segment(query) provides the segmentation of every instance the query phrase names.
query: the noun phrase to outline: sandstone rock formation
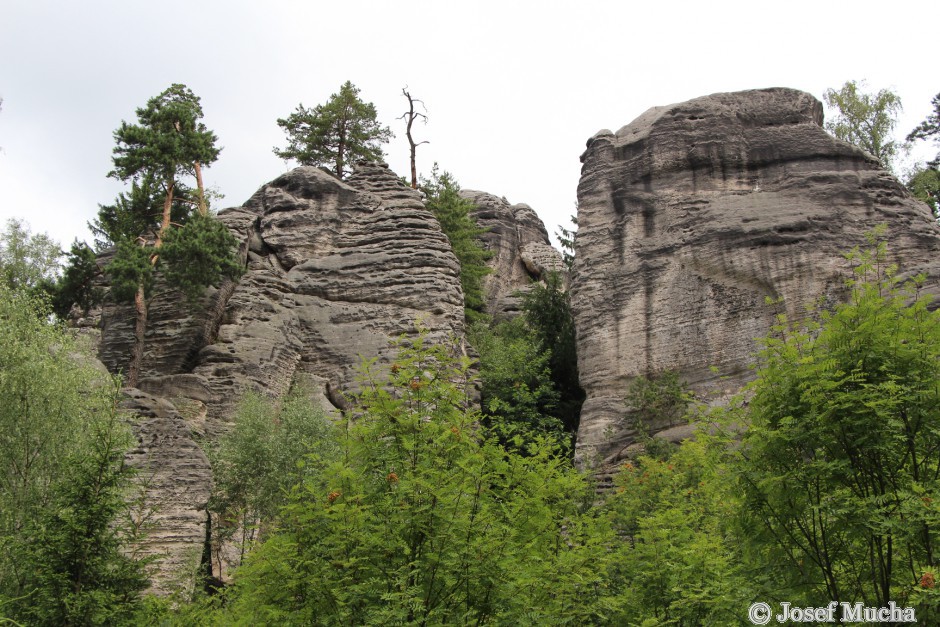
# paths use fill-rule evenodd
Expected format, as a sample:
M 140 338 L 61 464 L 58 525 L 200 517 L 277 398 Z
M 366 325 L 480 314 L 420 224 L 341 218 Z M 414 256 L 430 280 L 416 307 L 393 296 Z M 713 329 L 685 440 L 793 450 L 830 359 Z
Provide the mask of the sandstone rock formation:
M 300 167 L 261 187 L 244 206 L 220 212 L 219 217 L 241 241 L 247 272 L 239 281 L 211 291 L 201 306 L 191 311 L 179 295 L 158 289 L 152 303 L 139 391 L 130 389 L 128 405 L 142 417 L 134 461 L 154 477 L 149 503 L 155 506 L 156 529 L 146 550 L 167 555 L 163 576 L 201 551 L 206 537 L 206 503 L 212 478 L 206 458 L 194 440 L 214 437 L 227 429 L 234 404 L 249 389 L 280 397 L 299 379 L 311 383 L 317 398 L 328 407 L 343 407 L 345 392 L 354 391 L 356 369 L 364 356 L 388 360 L 394 355 L 393 340 L 425 328 L 432 340 L 463 335 L 463 306 L 458 263 L 434 216 L 426 209 L 418 193 L 408 188 L 384 165 L 362 164 L 345 183 L 316 168 Z M 100 355 L 113 373 L 127 368 L 133 334 L 133 311 L 111 305 L 102 312 Z
M 210 465 L 205 453 L 197 442 L 192 420 L 199 415 L 199 407 L 176 397 L 173 402 L 132 388 L 125 390 L 124 408 L 135 415 L 135 434 L 139 444 L 128 454 L 128 461 L 139 469 L 138 483 L 145 497 L 133 508 L 134 519 L 145 531 L 146 540 L 137 550 L 158 560 L 153 571 L 152 590 L 171 593 L 187 574 L 195 573 L 202 559 L 208 515 L 204 507 L 210 495 L 212 477 Z
M 809 94 L 787 89 L 769 89 L 707 96 L 676 105 L 653 108 L 617 132 L 601 131 L 588 141 L 578 190 L 579 220 L 572 291 L 581 380 L 587 394 L 577 440 L 577 458 L 586 465 L 610 466 L 626 453 L 636 437 L 623 398 L 632 378 L 676 369 L 698 394 L 718 397 L 735 390 L 750 377 L 756 338 L 767 334 L 776 310 L 766 305 L 765 298 L 781 299 L 790 318 L 800 316 L 805 305 L 821 297 L 832 303 L 844 296 L 845 251 L 865 243 L 864 235 L 879 223 L 886 223 L 890 254 L 908 272 L 928 271 L 932 288 L 938 287 L 935 260 L 940 249 L 940 232 L 927 207 L 916 201 L 873 157 L 824 133 L 822 105 Z
M 516 294 L 522 291 L 535 280 L 543 279 L 549 272 L 564 270 L 560 253 L 552 247 L 545 226 L 532 208 L 525 204 L 511 204 L 506 200 L 484 192 L 472 190 L 462 190 L 460 195 L 477 205 L 471 215 L 478 225 L 488 231 L 481 236 L 485 246 L 494 254 L 488 263 L 493 272 L 484 278 L 484 290 L 487 312 L 497 318 L 518 313 L 521 301 Z

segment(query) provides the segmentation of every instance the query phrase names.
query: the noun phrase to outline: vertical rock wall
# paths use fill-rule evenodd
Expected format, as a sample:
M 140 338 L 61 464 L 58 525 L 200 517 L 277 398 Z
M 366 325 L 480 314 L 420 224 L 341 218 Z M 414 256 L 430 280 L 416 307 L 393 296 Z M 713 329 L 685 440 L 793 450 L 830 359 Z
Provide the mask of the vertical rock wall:
M 577 458 L 584 464 L 607 468 L 628 453 L 637 436 L 623 399 L 632 378 L 677 370 L 699 395 L 719 398 L 738 389 L 750 377 L 756 339 L 768 333 L 775 311 L 764 300 L 782 298 L 784 311 L 792 318 L 801 316 L 805 305 L 821 297 L 831 304 L 844 297 L 844 274 L 848 265 L 842 254 L 865 241 L 865 233 L 885 222 L 891 257 L 910 272 L 928 271 L 936 288 L 935 260 L 940 249 L 940 233 L 927 207 L 911 198 L 904 188 L 869 155 L 824 133 L 822 105 L 809 94 L 787 89 L 769 89 L 708 96 L 672 106 L 653 108 L 616 133 L 601 131 L 588 141 L 578 190 L 579 212 L 572 299 L 577 331 L 580 376 L 586 392 L 577 443 Z

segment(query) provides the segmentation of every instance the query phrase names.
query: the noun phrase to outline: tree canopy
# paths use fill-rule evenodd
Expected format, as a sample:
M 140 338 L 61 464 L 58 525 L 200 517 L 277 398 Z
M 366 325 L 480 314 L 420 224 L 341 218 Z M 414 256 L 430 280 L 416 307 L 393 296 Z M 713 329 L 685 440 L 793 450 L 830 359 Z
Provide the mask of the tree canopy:
M 202 213 L 207 212 L 201 176 L 201 167 L 217 160 L 220 150 L 216 146 L 217 138 L 201 121 L 203 114 L 199 98 L 185 85 L 174 84 L 155 97 L 150 99 L 145 107 L 137 109 L 138 124 L 132 125 L 124 121 L 114 133 L 115 145 L 113 159 L 114 169 L 108 175 L 123 181 L 151 178 L 154 183 L 163 184 L 165 194 L 162 221 L 156 238 L 159 243 L 170 222 L 174 191 L 180 176 L 191 172 L 196 178 L 199 196 L 199 208 Z
M 11 218 L 7 222 L 5 230 L 0 235 L 0 281 L 10 289 L 32 289 L 40 287 L 44 282 L 52 282 L 58 275 L 60 266 L 59 261 L 63 254 L 58 244 L 46 234 L 32 234 L 28 225 L 19 219 Z
M 464 298 L 465 316 L 469 322 L 480 318 L 483 314 L 484 307 L 483 278 L 492 271 L 485 262 L 492 257 L 492 252 L 485 248 L 479 238 L 485 231 L 478 226 L 470 214 L 475 207 L 473 203 L 460 195 L 460 187 L 453 175 L 445 171 L 441 174 L 436 163 L 432 169 L 431 178 L 422 180 L 421 188 L 426 197 L 426 205 L 434 214 L 451 244 L 452 249 L 460 264 L 460 280 Z
M 825 127 L 834 137 L 853 144 L 877 158 L 883 167 L 890 170 L 894 170 L 894 160 L 898 153 L 899 144 L 890 137 L 897 123 L 897 116 L 901 109 L 901 99 L 890 90 L 883 89 L 874 94 L 863 93 L 864 82 L 848 81 L 839 90 L 829 89 L 822 95 L 826 105 L 835 112 L 835 116 L 826 122 Z
M 380 161 L 384 155 L 382 147 L 393 136 L 391 130 L 378 122 L 376 108 L 372 103 L 363 102 L 359 97 L 360 90 L 348 80 L 327 102 L 310 109 L 299 104 L 295 112 L 285 118 L 278 119 L 277 123 L 287 134 L 288 144 L 284 149 L 274 148 L 274 153 L 284 160 L 292 159 L 304 165 L 329 167 L 338 178 L 343 178 L 352 171 L 350 164 L 357 160 Z
M 901 285 L 880 242 L 871 250 L 852 253 L 855 269 L 851 298 L 832 313 L 817 311 L 816 320 L 794 326 L 783 319 L 766 342 L 747 412 L 749 428 L 743 439 L 738 468 L 744 500 L 741 512 L 755 563 L 774 564 L 765 572 L 767 584 L 803 595 L 807 605 L 847 601 L 878 607 L 916 602 L 921 579 L 937 567 L 940 488 L 937 471 L 940 442 L 940 313 L 928 310 L 926 297 L 919 296 L 917 279 Z M 933 623 L 926 614 L 918 612 L 922 624 Z

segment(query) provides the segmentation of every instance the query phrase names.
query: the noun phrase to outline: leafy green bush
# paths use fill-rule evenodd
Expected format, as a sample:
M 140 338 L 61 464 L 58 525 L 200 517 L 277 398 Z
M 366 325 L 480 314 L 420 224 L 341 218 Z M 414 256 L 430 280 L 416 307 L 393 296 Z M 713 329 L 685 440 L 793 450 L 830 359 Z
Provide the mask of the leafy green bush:
M 279 404 L 256 393 L 248 393 L 238 406 L 232 430 L 220 438 L 216 447 L 208 450 L 213 469 L 214 486 L 208 509 L 215 514 L 214 538 L 216 542 L 235 541 L 239 551 L 238 563 L 261 536 L 264 528 L 272 526 L 292 487 L 298 484 L 309 474 L 321 471 L 323 465 L 335 458 L 338 435 L 334 426 L 319 407 L 313 405 L 304 386 L 298 386 Z
M 547 276 L 544 284 L 536 284 L 523 298 L 523 315 L 539 350 L 550 353 L 549 362 L 552 382 L 559 395 L 558 407 L 554 414 L 562 423 L 565 430 L 571 434 L 572 440 L 578 430 L 581 407 L 586 396 L 580 385 L 578 369 L 575 329 L 570 303 L 570 297 L 561 274 L 553 272 Z
M 363 392 L 355 401 L 356 420 L 344 432 L 337 459 L 296 487 L 276 529 L 239 570 L 224 620 L 239 624 L 429 624 L 504 623 L 536 624 L 583 623 L 602 615 L 604 582 L 602 563 L 611 537 L 604 522 L 590 512 L 591 486 L 547 440 L 535 441 L 523 457 L 484 437 L 468 393 L 468 359 L 455 359 L 451 347 L 430 345 L 421 337 L 403 347 L 386 380 L 368 363 L 363 372 Z
M 883 608 L 892 600 L 902 606 L 920 592 L 922 577 L 937 568 L 938 548 L 935 540 L 940 519 L 940 481 L 936 470 L 940 452 L 940 313 L 928 310 L 927 298 L 919 293 L 919 278 L 902 284 L 886 258 L 886 246 L 872 236 L 873 249 L 849 255 L 856 268 L 850 300 L 832 312 L 817 312 L 818 321 L 792 324 L 782 317 L 773 334 L 765 340 L 753 396 L 744 413 L 750 424 L 742 443 L 739 470 L 744 497 L 744 520 L 756 561 L 764 563 L 768 585 L 793 591 L 811 605 L 833 601 L 861 602 Z M 936 616 L 936 596 L 932 606 L 921 606 L 917 618 L 930 624 Z
M 552 353 L 540 350 L 521 316 L 493 327 L 484 322 L 478 322 L 471 326 L 468 335 L 470 342 L 480 355 L 479 374 L 481 381 L 481 401 L 486 423 L 507 443 L 519 435 L 526 441 L 535 440 L 541 435 L 555 434 L 561 442 L 567 439 L 562 422 L 555 416 L 559 401 L 559 393 L 553 384 L 549 362 Z
M 90 365 L 73 337 L 58 327 L 49 324 L 46 306 L 26 292 L 13 292 L 0 285 L 0 612 L 14 620 L 34 624 L 129 624 L 140 603 L 140 592 L 148 585 L 143 563 L 124 553 L 136 530 L 123 522 L 133 471 L 123 463 L 123 455 L 133 442 L 129 427 L 117 411 L 119 384 Z
M 630 383 L 625 400 L 632 414 L 632 420 L 637 436 L 637 440 L 643 444 L 646 452 L 650 456 L 661 460 L 668 458 L 673 449 L 671 443 L 666 440 L 654 437 L 654 430 L 659 430 L 673 426 L 683 419 L 691 401 L 688 389 L 676 372 L 667 370 L 650 377 L 637 377 Z
M 710 435 L 703 427 L 695 438 L 679 445 L 667 461 L 648 456 L 624 464 L 615 480 L 616 489 L 608 498 L 606 505 L 622 542 L 616 548 L 608 583 L 617 609 L 612 624 L 652 625 L 728 625 L 742 624 L 753 595 L 753 586 L 748 581 L 733 523 L 741 502 L 735 488 L 733 467 L 729 462 L 730 449 L 726 438 Z

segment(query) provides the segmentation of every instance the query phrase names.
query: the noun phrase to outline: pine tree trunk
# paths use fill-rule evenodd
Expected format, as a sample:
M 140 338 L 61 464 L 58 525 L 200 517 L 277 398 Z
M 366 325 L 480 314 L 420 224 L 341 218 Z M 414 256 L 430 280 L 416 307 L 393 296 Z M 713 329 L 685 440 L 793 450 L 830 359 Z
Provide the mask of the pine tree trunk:
M 344 179 L 345 156 L 347 133 L 346 119 L 344 119 L 340 124 L 338 131 L 337 153 L 336 160 L 336 170 L 337 178 Z
M 203 182 L 201 171 L 201 165 L 198 161 L 194 161 L 194 170 L 197 183 L 198 193 L 199 211 L 201 215 L 207 215 L 207 204 L 205 198 Z
M 163 210 L 162 222 L 156 239 L 155 248 L 160 248 L 165 232 L 169 228 L 171 220 L 171 214 L 175 184 L 176 183 L 172 179 L 167 182 L 167 188 L 166 197 Z
M 139 381 L 144 351 L 144 345 L 148 314 L 143 284 L 139 286 L 134 299 L 136 316 L 135 323 L 135 339 L 128 371 L 128 377 L 126 382 L 126 386 L 131 387 L 136 387 Z
M 342 140 L 341 140 L 338 146 L 337 152 L 336 163 L 336 172 L 337 178 L 341 179 L 343 178 L 344 160 L 344 154 L 345 146 Z

